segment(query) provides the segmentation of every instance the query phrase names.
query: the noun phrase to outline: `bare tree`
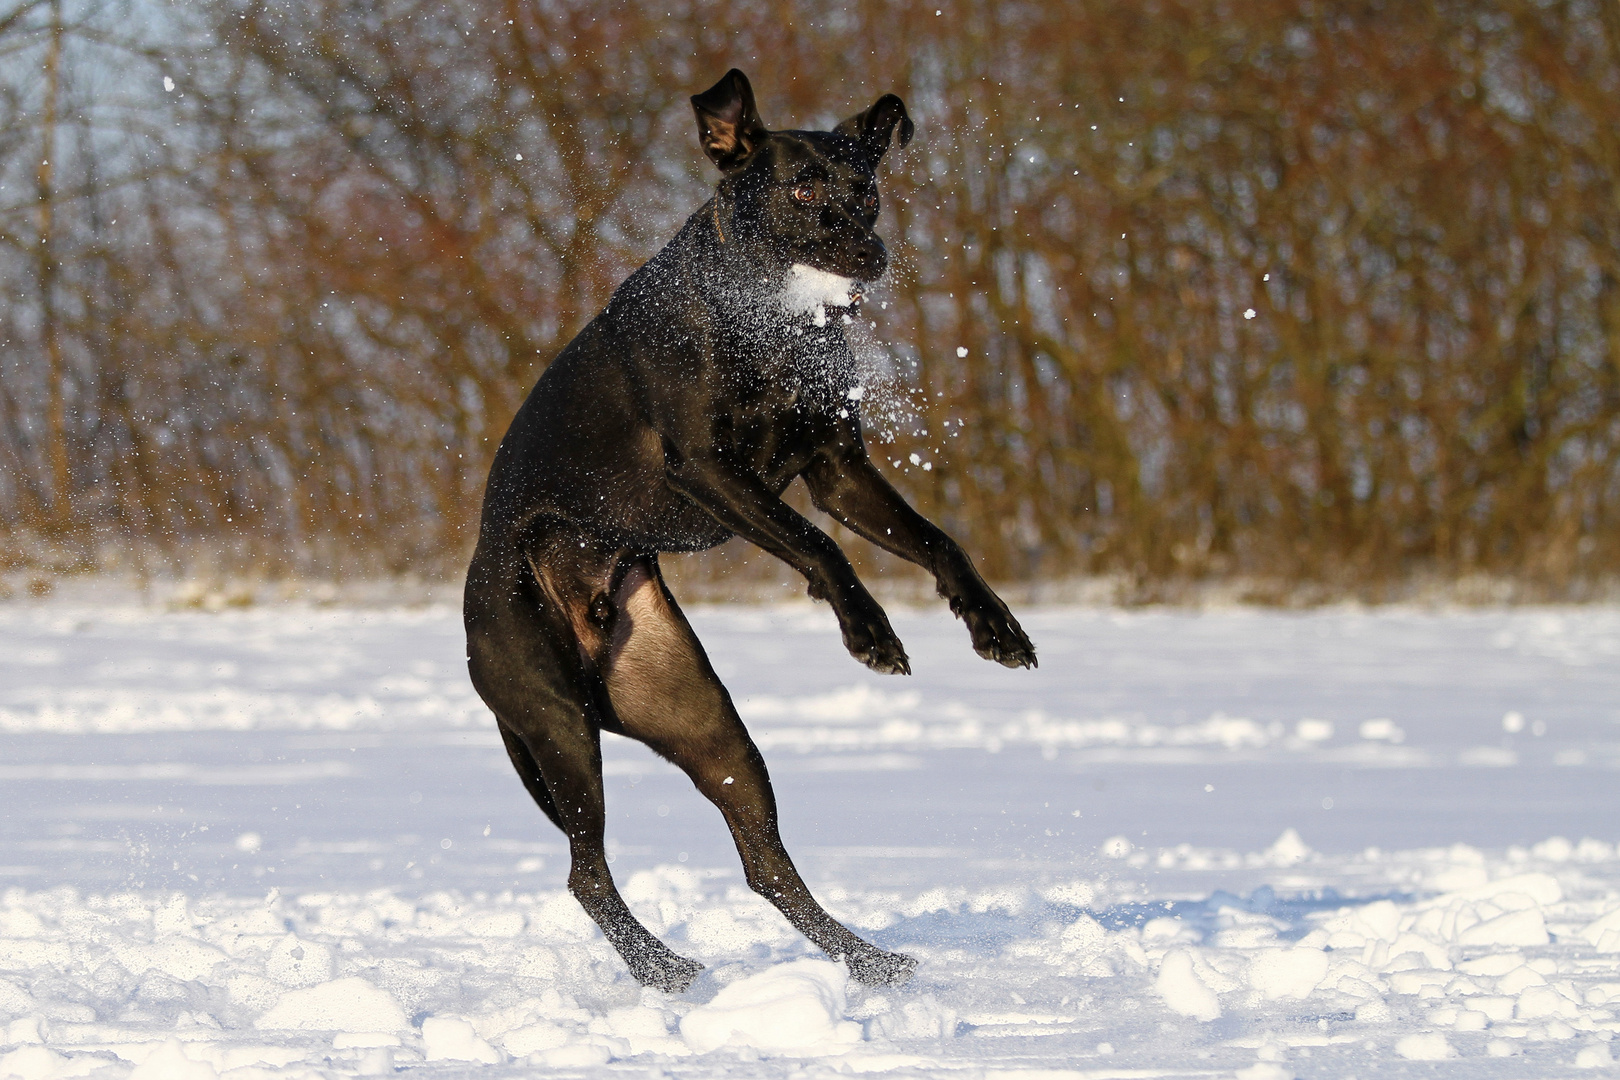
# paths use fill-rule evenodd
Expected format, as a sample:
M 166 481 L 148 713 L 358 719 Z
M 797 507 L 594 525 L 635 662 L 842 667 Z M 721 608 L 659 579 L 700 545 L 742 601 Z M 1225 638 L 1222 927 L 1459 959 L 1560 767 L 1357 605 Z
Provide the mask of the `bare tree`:
M 455 572 L 491 452 L 513 411 L 549 358 L 702 199 L 711 178 L 691 136 L 687 94 L 733 63 L 751 69 L 771 123 L 823 127 L 893 89 L 911 105 L 920 139 L 887 166 L 884 209 L 896 259 L 861 347 L 877 381 L 873 437 L 899 484 L 1010 579 L 1114 571 L 1140 583 L 1242 572 L 1375 591 L 1419 572 L 1513 574 L 1556 591 L 1620 572 L 1620 20 L 1610 8 L 1563 1 L 1372 6 L 1162 0 L 1152 5 L 965 0 L 944 13 L 884 0 L 843 8 L 765 0 L 728 5 L 724 28 L 698 10 L 510 0 L 321 0 L 300 6 L 229 0 L 170 10 L 138 39 L 100 8 L 40 0 L 0 12 L 0 51 L 44 71 L 55 39 L 60 91 L 0 75 L 0 519 L 19 551 L 29 535 L 83 563 L 109 548 L 180 560 L 211 556 L 263 571 Z M 90 58 L 130 77 L 96 82 Z

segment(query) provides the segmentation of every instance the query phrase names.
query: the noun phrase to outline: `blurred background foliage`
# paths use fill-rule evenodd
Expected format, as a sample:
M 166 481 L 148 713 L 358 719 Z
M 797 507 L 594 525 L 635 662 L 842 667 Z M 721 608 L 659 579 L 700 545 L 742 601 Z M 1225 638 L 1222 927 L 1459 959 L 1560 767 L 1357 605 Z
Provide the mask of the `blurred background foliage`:
M 734 64 L 749 72 L 770 127 L 825 127 L 893 90 L 917 119 L 918 140 L 886 162 L 884 232 L 896 257 L 872 341 L 912 414 L 879 418 L 871 441 L 899 486 L 1005 582 L 1110 574 L 1151 592 L 1153 583 L 1244 576 L 1364 595 L 1419 576 L 1495 575 L 1572 596 L 1620 573 L 1620 5 L 1606 0 L 1321 3 L 1304 0 L 1005 0 L 734 3 L 438 0 L 0 0 L 0 561 L 64 571 L 102 567 L 305 576 L 406 574 L 453 579 L 470 549 L 485 469 L 511 415 L 549 359 L 704 199 L 715 178 L 697 147 L 688 99 Z M 731 546 L 684 563 L 687 580 L 781 576 Z

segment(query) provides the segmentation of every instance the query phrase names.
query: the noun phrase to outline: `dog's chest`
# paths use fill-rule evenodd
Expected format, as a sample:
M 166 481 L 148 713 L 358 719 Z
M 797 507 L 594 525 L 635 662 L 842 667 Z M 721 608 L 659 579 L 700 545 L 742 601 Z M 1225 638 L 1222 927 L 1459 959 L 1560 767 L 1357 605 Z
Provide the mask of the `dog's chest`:
M 848 390 L 854 383 L 854 363 L 840 330 L 833 326 L 818 327 L 806 324 L 775 328 L 775 332 L 757 338 L 740 365 L 740 405 L 763 418 L 778 417 L 786 413 L 811 414 L 819 413 L 832 414 L 845 403 Z

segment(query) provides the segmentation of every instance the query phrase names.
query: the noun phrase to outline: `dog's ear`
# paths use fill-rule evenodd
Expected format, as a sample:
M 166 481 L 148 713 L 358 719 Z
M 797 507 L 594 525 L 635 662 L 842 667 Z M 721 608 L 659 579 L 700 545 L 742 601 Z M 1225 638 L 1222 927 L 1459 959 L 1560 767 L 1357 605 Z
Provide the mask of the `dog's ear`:
M 721 170 L 729 172 L 746 161 L 767 133 L 757 114 L 753 93 L 747 77 L 739 70 L 731 69 L 721 80 L 708 90 L 691 98 L 698 124 L 701 144 L 706 154 Z
M 895 125 L 899 123 L 899 146 L 904 147 L 912 140 L 914 127 L 902 100 L 894 94 L 885 94 L 868 109 L 849 118 L 838 125 L 835 131 L 853 139 L 860 145 L 874 167 L 889 149 Z

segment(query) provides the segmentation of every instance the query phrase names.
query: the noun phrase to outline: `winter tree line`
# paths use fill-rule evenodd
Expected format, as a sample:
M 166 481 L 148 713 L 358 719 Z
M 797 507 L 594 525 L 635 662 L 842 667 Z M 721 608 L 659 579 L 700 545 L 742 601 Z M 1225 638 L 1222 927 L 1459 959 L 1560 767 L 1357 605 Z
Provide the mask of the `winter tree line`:
M 1600 0 L 1321 3 L 1310 0 L 981 0 L 613 4 L 570 0 L 0 0 L 0 564 L 68 570 L 106 565 L 183 568 L 199 559 L 258 574 L 454 574 L 469 550 L 488 458 L 530 384 L 629 270 L 652 254 L 712 187 L 687 100 L 734 64 L 751 74 L 768 125 L 827 126 L 891 90 L 908 101 L 919 137 L 884 166 L 884 225 L 895 261 L 861 345 L 889 388 L 869 434 L 896 483 L 1006 581 L 1111 573 L 1142 582 L 1240 574 L 1366 589 L 1420 575 L 1500 575 L 1568 591 L 1620 572 L 1620 5 Z

